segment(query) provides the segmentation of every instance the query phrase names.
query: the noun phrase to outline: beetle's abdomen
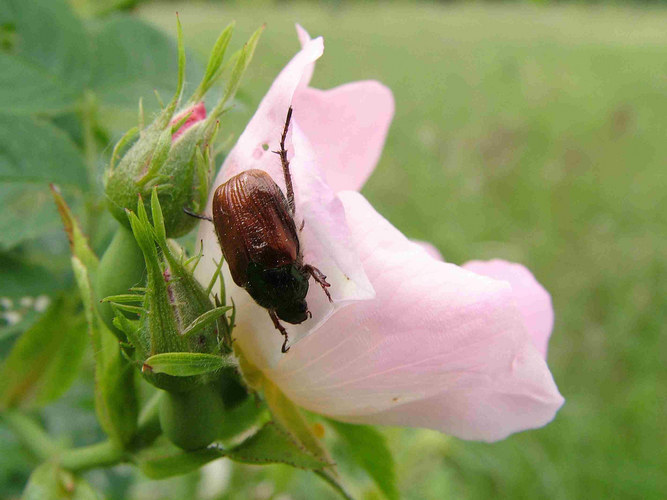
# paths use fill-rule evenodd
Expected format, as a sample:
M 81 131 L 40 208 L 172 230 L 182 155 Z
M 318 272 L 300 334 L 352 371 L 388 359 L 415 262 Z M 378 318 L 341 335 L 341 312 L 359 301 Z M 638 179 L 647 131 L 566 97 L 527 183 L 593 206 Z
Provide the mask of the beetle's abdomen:
M 299 242 L 295 225 L 286 199 L 279 187 L 266 172 L 252 168 L 235 176 L 217 188 L 214 194 L 212 211 L 214 225 L 225 259 L 228 263 L 233 279 L 237 285 L 245 287 L 248 281 L 247 270 L 249 264 L 254 263 L 268 269 L 281 267 L 296 262 L 299 252 Z

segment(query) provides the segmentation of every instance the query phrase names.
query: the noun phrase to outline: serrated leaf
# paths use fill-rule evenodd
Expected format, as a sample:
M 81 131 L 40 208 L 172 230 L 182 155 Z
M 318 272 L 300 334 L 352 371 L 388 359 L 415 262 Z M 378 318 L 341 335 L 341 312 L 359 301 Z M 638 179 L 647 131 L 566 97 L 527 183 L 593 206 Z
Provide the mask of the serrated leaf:
M 20 407 L 25 408 L 36 408 L 56 399 L 66 391 L 78 374 L 78 369 L 82 360 L 86 344 L 85 323 L 81 315 L 76 312 L 77 300 L 73 298 L 60 297 L 52 304 L 44 315 L 28 330 L 19 338 L 2 366 L 0 378 L 3 382 L 0 388 L 0 408 Z
M 29 117 L 0 114 L 0 204 L 4 207 L 0 220 L 0 247 L 10 248 L 27 239 L 36 237 L 57 224 L 57 214 L 48 191 L 48 183 L 55 183 L 73 188 L 84 189 L 86 185 L 86 168 L 82 155 L 66 134 L 49 123 L 41 122 Z
M 349 451 L 349 457 L 367 472 L 379 488 L 389 500 L 399 500 L 399 494 L 396 484 L 396 477 L 393 457 L 383 434 L 378 430 L 370 426 L 349 424 L 329 419 L 328 423 L 342 439 Z
M 54 462 L 47 462 L 36 468 L 31 475 L 25 488 L 22 496 L 22 500 L 103 500 L 103 497 L 97 492 L 86 482 L 82 479 L 73 475 L 69 472 L 62 469 Z
M 164 373 L 168 375 L 185 377 L 213 372 L 223 368 L 236 366 L 236 362 L 231 357 L 227 358 L 216 355 L 201 353 L 179 352 L 173 352 L 159 354 L 149 357 L 143 364 L 154 373 Z
M 88 80 L 90 73 L 90 44 L 87 34 L 78 18 L 74 16 L 65 0 L 3 0 L 1 7 L 11 20 L 18 41 L 9 52 L 0 56 L 0 65 L 3 69 L 0 78 L 0 108 L 7 112 L 16 113 L 36 112 L 43 113 L 60 111 L 74 105 Z
M 329 461 L 315 456 L 305 447 L 293 439 L 292 435 L 273 422 L 268 422 L 257 433 L 247 439 L 239 445 L 225 453 L 229 458 L 238 462 L 253 464 L 278 463 L 284 463 L 299 468 L 311 470 L 321 470 L 333 464 Z
M 281 463 L 304 469 L 320 471 L 330 464 L 315 457 L 293 440 L 289 434 L 279 428 L 276 424 L 269 422 L 262 427 L 259 431 L 234 448 L 228 449 L 213 445 L 208 448 L 191 452 L 184 451 L 172 444 L 162 440 L 151 447 L 139 453 L 136 457 L 137 464 L 144 474 L 153 479 L 161 479 L 191 472 L 216 459 L 226 457 L 242 463 L 255 464 Z

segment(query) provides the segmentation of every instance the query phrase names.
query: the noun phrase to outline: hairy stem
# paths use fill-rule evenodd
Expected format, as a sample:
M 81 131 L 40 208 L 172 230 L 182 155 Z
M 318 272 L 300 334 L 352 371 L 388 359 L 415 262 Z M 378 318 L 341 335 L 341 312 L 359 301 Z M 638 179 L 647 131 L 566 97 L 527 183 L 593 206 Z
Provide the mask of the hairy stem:
M 67 450 L 61 453 L 58 460 L 62 467 L 73 472 L 78 472 L 100 467 L 109 467 L 127 461 L 128 457 L 125 451 L 115 445 L 115 444 L 108 440 L 93 445 Z

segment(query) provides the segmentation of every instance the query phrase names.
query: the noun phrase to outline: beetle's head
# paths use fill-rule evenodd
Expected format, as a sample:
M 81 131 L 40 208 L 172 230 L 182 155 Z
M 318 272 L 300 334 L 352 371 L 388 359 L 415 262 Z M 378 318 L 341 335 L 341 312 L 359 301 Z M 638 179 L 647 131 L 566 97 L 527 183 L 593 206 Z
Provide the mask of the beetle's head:
M 300 324 L 308 318 L 308 307 L 305 300 L 297 300 L 276 310 L 277 316 L 282 320 L 291 324 Z

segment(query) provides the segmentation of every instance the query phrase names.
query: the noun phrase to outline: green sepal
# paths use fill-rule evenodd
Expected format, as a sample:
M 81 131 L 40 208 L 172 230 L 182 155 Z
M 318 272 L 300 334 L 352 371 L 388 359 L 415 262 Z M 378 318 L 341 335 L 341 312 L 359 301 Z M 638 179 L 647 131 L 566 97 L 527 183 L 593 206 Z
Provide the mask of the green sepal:
M 139 200 L 136 214 L 128 211 L 128 218 L 138 244 L 144 255 L 147 274 L 147 284 L 141 306 L 127 304 L 132 298 L 125 295 L 112 304 L 114 308 L 140 312 L 139 325 L 129 322 L 118 316 L 117 322 L 138 350 L 139 362 L 144 365 L 143 376 L 155 386 L 164 390 L 182 392 L 213 380 L 214 373 L 201 367 L 184 369 L 183 363 L 176 368 L 173 359 L 184 360 L 187 356 L 171 357 L 172 363 L 166 370 L 159 364 L 152 370 L 147 359 L 158 361 L 168 358 L 155 358 L 156 355 L 170 353 L 179 354 L 198 353 L 211 355 L 218 360 L 222 355 L 232 351 L 222 339 L 228 338 L 229 325 L 224 315 L 231 308 L 223 306 L 215 307 L 204 289 L 193 276 L 193 265 L 189 264 L 183 251 L 175 242 L 167 239 L 165 221 L 156 188 L 151 195 L 150 205 L 153 223 L 151 224 L 143 201 Z M 178 370 L 180 375 L 172 374 L 170 370 Z M 216 369 L 222 368 L 226 364 L 219 364 Z M 189 369 L 192 373 L 185 374 Z
M 115 442 L 122 446 L 127 446 L 132 440 L 137 429 L 138 401 L 133 370 L 132 366 L 121 353 L 117 338 L 106 328 L 100 319 L 94 307 L 94 296 L 86 268 L 75 255 L 72 260 L 75 277 L 83 299 L 85 312 L 95 357 L 95 405 L 98 418 L 103 429 Z
M 173 376 L 179 377 L 183 377 L 206 374 L 218 371 L 226 367 L 235 367 L 237 364 L 233 357 L 224 357 L 216 355 L 201 353 L 176 352 L 153 355 L 144 361 L 143 370 L 148 370 L 154 373 L 162 373 Z
M 233 33 L 235 23 L 233 21 L 225 28 L 218 38 L 211 52 L 205 73 L 200 84 L 190 99 L 191 103 L 195 103 L 201 100 L 215 82 L 221 75 L 221 69 L 225 54 Z
M 71 260 L 75 278 L 82 299 L 87 326 L 93 349 L 95 360 L 95 407 L 101 426 L 108 435 L 121 446 L 130 442 L 136 430 L 137 424 L 138 406 L 135 382 L 131 367 L 120 352 L 118 340 L 104 325 L 100 318 L 95 306 L 98 301 L 92 286 L 94 276 L 99 267 L 99 261 L 90 248 L 83 233 L 64 200 L 55 187 L 51 188 L 68 236 L 73 256 Z

